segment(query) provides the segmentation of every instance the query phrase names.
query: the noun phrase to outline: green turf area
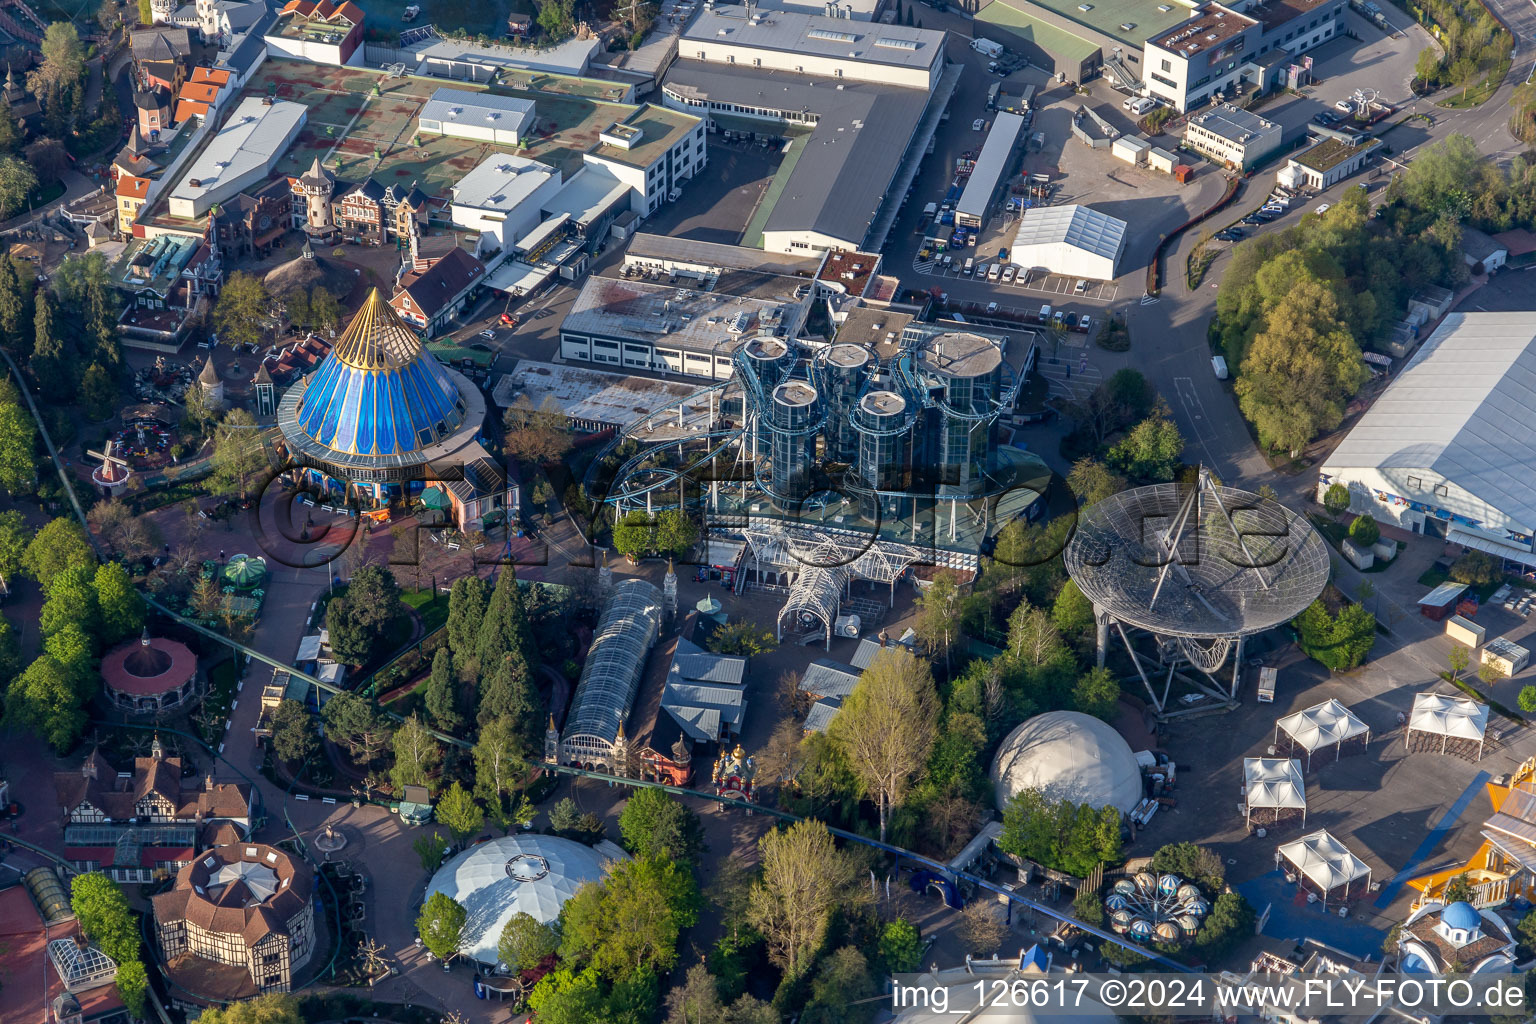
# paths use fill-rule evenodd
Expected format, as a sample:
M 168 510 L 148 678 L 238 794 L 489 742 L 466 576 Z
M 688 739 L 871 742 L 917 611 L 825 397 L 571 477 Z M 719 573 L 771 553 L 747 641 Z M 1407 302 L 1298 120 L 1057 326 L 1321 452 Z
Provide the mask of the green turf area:
M 1066 31 L 1047 24 L 998 0 L 976 15 L 976 21 L 986 23 L 1034 44 L 1049 53 L 1068 61 L 1081 61 L 1100 49 L 1096 44 Z
M 460 29 L 497 40 L 508 34 L 507 18 L 510 13 L 536 14 L 535 5 L 529 0 L 476 0 L 472 4 L 461 0 L 370 0 L 367 7 L 367 23 L 370 35 L 381 39 L 380 30 L 391 37 L 408 28 L 430 24 L 443 29 Z M 420 8 L 420 14 L 409 24 L 403 19 L 404 9 L 413 3 Z
M 440 595 L 433 601 L 434 594 L 430 589 L 414 590 L 402 590 L 401 597 L 403 602 L 417 611 L 422 623 L 422 635 L 426 637 L 447 623 L 448 612 L 448 601 L 446 596 Z
M 765 227 L 774 207 L 788 183 L 791 174 L 806 146 L 810 136 L 809 132 L 791 138 L 788 150 L 759 202 L 739 244 L 749 248 L 762 248 Z M 759 122 L 755 130 L 763 130 L 763 122 Z
M 358 182 L 372 175 L 382 185 L 415 183 L 432 197 L 446 197 L 450 187 L 485 159 L 510 149 L 472 140 L 424 135 L 416 146 L 417 119 L 421 106 L 438 88 L 478 89 L 474 84 L 411 78 L 386 78 L 375 72 L 268 59 L 252 78 L 245 95 L 294 99 L 310 106 L 309 120 L 275 170 L 296 177 L 308 170 L 316 157 L 341 181 Z M 523 75 L 516 78 L 532 92 L 498 86 L 496 93 L 535 101 L 538 124 L 532 143 L 516 153 L 552 165 L 568 178 L 581 167 L 583 153 L 597 143 L 601 129 L 631 113 L 631 106 L 597 101 L 581 94 L 612 88 L 610 84 L 563 76 Z M 377 84 L 382 94 L 372 94 Z

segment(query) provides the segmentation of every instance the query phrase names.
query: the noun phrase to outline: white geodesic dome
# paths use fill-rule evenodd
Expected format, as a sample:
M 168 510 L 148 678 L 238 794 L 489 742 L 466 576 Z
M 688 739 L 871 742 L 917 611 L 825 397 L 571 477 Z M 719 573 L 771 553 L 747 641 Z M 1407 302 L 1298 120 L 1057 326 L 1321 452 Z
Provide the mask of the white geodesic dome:
M 603 880 L 610 862 L 628 858 L 620 848 L 606 841 L 593 848 L 574 841 L 546 835 L 517 835 L 490 840 L 462 852 L 444 864 L 429 882 L 426 897 L 441 891 L 465 907 L 467 915 L 460 952 L 493 968 L 499 962 L 497 944 L 505 922 L 522 911 L 542 922 L 555 921 L 563 904 L 584 884 Z
M 1144 790 L 1140 768 L 1127 742 L 1106 722 L 1078 712 L 1058 711 L 1034 716 L 1016 727 L 1000 746 L 991 771 L 997 805 L 1001 810 L 1014 795 L 1024 790 L 1037 790 L 1053 801 L 1067 800 L 1096 807 L 1113 806 L 1128 814 L 1143 798 Z

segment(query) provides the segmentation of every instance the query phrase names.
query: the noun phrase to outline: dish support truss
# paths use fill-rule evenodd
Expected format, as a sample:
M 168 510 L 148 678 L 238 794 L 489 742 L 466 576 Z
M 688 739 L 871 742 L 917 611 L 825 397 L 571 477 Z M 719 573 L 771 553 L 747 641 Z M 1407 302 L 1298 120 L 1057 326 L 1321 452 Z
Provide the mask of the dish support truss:
M 1240 685 L 1244 636 L 1240 634 L 1202 638 L 1163 635 L 1139 629 L 1155 639 L 1156 660 L 1139 653 L 1123 622 L 1096 605 L 1097 664 L 1104 667 L 1111 625 L 1130 656 L 1139 678 L 1160 718 L 1165 720 L 1237 705 Z M 1158 582 L 1151 599 L 1153 608 L 1170 574 L 1189 582 L 1188 570 L 1177 557 L 1186 530 L 1198 528 L 1198 504 L 1203 492 L 1208 492 L 1238 539 L 1239 544 L 1250 563 L 1256 564 L 1247 544 L 1235 526 L 1208 472 L 1201 466 L 1197 486 L 1191 488 L 1182 505 L 1165 530 L 1154 534 L 1164 555 Z M 1166 706 L 1175 678 L 1215 700 L 1215 705 L 1204 701 L 1169 713 Z M 1217 675 L 1229 656 L 1233 655 L 1230 682 L 1225 682 Z M 1261 572 L 1256 575 L 1267 590 L 1268 584 Z M 1160 691 L 1152 680 L 1162 675 Z
M 809 615 L 822 625 L 827 649 L 846 589 L 855 578 L 889 585 L 891 603 L 894 607 L 894 584 L 909 566 L 923 559 L 923 551 L 914 546 L 853 535 L 844 535 L 775 522 L 763 522 L 748 527 L 744 533 L 759 580 L 765 569 L 796 573 L 789 596 L 776 619 L 776 636 L 782 641 L 785 617 Z
M 1220 708 L 1229 709 L 1237 706 L 1243 660 L 1242 653 L 1244 639 L 1242 635 L 1204 639 L 1165 636 L 1128 626 L 1096 605 L 1095 616 L 1097 631 L 1097 665 L 1104 668 L 1112 633 L 1120 639 L 1136 670 L 1135 676 L 1126 676 L 1124 681 L 1134 682 L 1139 679 L 1160 719 L 1167 720 Z M 1174 679 L 1213 699 L 1171 711 L 1166 710 Z M 1144 636 L 1152 637 L 1156 654 L 1146 654 L 1133 641 Z M 1230 657 L 1232 664 L 1229 680 L 1221 670 Z

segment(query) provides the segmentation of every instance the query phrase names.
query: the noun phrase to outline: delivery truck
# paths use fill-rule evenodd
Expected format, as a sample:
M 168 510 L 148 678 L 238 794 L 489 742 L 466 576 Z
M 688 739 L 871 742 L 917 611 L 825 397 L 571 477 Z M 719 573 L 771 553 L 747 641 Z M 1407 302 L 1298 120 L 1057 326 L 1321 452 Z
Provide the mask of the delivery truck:
M 997 42 L 984 38 L 979 37 L 972 40 L 971 45 L 972 49 L 990 58 L 996 59 L 1004 54 L 1005 48 Z

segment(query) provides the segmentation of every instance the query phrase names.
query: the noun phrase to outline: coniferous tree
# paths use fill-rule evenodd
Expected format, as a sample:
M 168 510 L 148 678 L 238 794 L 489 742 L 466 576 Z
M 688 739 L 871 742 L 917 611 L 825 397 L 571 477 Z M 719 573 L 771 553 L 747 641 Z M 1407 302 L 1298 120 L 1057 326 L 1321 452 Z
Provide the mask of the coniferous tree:
M 514 573 L 509 567 L 500 574 L 483 618 L 476 641 L 476 653 L 482 675 L 500 663 L 502 655 L 512 653 L 530 670 L 537 662 L 537 654 L 528 625 L 524 601 Z
M 457 731 L 464 724 L 458 710 L 455 691 L 456 681 L 453 671 L 453 660 L 448 646 L 438 650 L 434 658 L 424 695 L 426 708 L 434 724 L 442 731 L 452 733 Z
M 45 397 L 56 402 L 66 402 L 72 395 L 71 376 L 63 336 L 55 326 L 53 301 L 45 290 L 40 290 L 37 297 L 34 324 L 35 331 L 33 352 L 30 364 L 39 388 Z
M 466 576 L 455 580 L 450 593 L 448 617 L 446 627 L 449 648 L 458 653 L 453 661 L 462 679 L 476 675 L 477 660 L 475 650 L 487 603 L 487 589 L 485 581 L 477 576 Z

